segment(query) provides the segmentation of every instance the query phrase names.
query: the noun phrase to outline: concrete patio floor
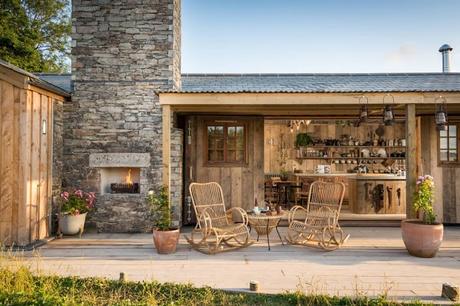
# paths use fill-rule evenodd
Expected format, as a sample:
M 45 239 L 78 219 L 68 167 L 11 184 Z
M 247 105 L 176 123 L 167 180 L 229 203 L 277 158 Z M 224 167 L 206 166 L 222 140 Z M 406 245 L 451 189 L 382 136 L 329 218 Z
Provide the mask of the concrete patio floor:
M 371 296 L 386 294 L 399 300 L 415 299 L 440 303 L 447 301 L 440 297 L 442 283 L 460 284 L 460 227 L 447 227 L 443 244 L 437 257 L 430 259 L 415 258 L 407 254 L 401 239 L 399 228 L 377 227 L 348 227 L 344 230 L 352 236 L 342 249 L 332 252 L 324 252 L 316 249 L 298 246 L 281 245 L 275 231 L 271 234 L 272 248 L 268 252 L 265 237 L 249 248 L 215 255 L 205 255 L 191 249 L 182 236 L 176 253 L 171 255 L 158 255 L 153 248 L 150 234 L 105 234 L 87 233 L 81 239 L 70 237 L 54 240 L 38 250 L 38 258 L 31 252 L 26 254 L 27 260 L 33 260 L 44 271 L 63 275 L 100 276 L 117 279 L 120 272 L 124 272 L 129 280 L 157 280 L 163 282 L 191 283 L 197 286 L 208 286 L 231 290 L 247 290 L 250 279 L 260 281 L 261 291 L 271 293 L 299 290 L 309 293 L 324 293 L 336 295 L 354 295 L 361 294 Z M 286 228 L 280 228 L 283 238 Z M 183 228 L 183 232 L 190 231 L 190 228 Z

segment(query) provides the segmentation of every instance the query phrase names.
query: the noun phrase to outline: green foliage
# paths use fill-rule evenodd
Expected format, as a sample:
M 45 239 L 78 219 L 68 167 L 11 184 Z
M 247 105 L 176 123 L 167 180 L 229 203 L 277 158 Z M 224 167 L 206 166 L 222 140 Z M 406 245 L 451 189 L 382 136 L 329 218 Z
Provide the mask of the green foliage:
M 64 72 L 69 70 L 68 63 L 68 56 L 70 52 L 70 35 L 71 31 L 70 14 L 70 0 L 2 0 L 0 3 L 0 58 L 28 71 L 35 72 Z
M 422 213 L 423 215 L 423 222 L 426 224 L 432 224 L 435 222 L 436 216 L 433 209 L 434 193 L 434 182 L 433 177 L 429 175 L 420 176 L 417 181 L 417 189 L 415 193 L 414 208 L 417 214 Z
M 150 191 L 147 197 L 147 201 L 150 206 L 151 212 L 154 216 L 155 220 L 155 226 L 158 230 L 165 231 L 171 229 L 171 212 L 169 202 L 169 195 L 167 186 L 163 186 L 156 192 Z
M 307 133 L 300 133 L 296 135 L 295 146 L 296 147 L 298 148 L 303 146 L 307 146 L 311 144 L 312 143 L 312 139 L 310 135 Z
M 60 277 L 56 276 L 35 275 L 25 268 L 20 268 L 16 271 L 5 269 L 0 269 L 0 305 L 120 305 L 232 305 L 357 305 L 375 306 L 386 305 L 403 305 L 400 303 L 389 301 L 382 297 L 372 299 L 365 297 L 335 297 L 320 295 L 306 295 L 301 292 L 277 294 L 263 294 L 235 293 L 213 289 L 208 287 L 198 288 L 188 285 L 154 282 L 123 282 L 99 278 Z M 404 305 L 423 305 L 420 303 L 408 303 Z

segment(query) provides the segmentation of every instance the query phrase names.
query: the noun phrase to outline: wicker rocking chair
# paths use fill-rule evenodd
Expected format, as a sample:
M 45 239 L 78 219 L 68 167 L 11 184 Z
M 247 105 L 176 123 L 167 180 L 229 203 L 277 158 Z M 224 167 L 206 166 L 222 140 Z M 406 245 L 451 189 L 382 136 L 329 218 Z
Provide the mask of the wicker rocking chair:
M 308 199 L 307 208 L 300 206 L 294 206 L 290 211 L 288 217 L 289 226 L 286 238 L 289 243 L 317 247 L 330 251 L 337 249 L 349 238 L 349 235 L 345 235 L 338 222 L 339 217 L 346 186 L 340 182 L 328 182 L 316 181 L 311 184 Z M 304 221 L 297 221 L 295 217 L 300 211 L 304 212 L 306 216 Z
M 245 211 L 241 208 L 237 207 L 226 210 L 221 186 L 215 182 L 209 183 L 192 183 L 189 188 L 193 205 L 197 218 L 197 225 L 192 231 L 190 237 L 184 236 L 191 245 L 196 250 L 206 254 L 214 254 L 220 252 L 227 251 L 248 246 L 252 244 L 248 227 L 248 217 Z M 234 213 L 239 215 L 243 223 L 235 223 L 232 218 Z

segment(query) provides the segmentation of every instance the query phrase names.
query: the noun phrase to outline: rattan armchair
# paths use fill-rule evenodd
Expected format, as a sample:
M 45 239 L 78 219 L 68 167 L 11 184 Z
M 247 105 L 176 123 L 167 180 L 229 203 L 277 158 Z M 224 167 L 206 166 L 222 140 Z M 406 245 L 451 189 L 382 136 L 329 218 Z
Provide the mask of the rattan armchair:
M 286 238 L 289 243 L 310 246 L 319 247 L 325 250 L 334 250 L 340 247 L 349 237 L 349 235 L 345 235 L 338 222 L 346 186 L 340 182 L 329 182 L 315 181 L 310 186 L 307 208 L 300 206 L 294 206 L 290 211 L 288 217 L 289 225 Z M 303 221 L 298 220 L 303 217 Z M 302 211 L 303 215 L 299 216 Z
M 186 239 L 194 249 L 206 254 L 212 254 L 249 246 L 254 242 L 251 240 L 248 225 L 248 217 L 246 213 L 242 208 L 236 207 L 227 210 L 225 206 L 223 194 L 221 186 L 214 181 L 209 183 L 192 183 L 189 188 L 193 206 L 197 217 L 197 222 L 196 226 L 192 231 L 190 237 L 185 236 Z M 233 215 L 239 216 L 241 223 L 233 222 Z

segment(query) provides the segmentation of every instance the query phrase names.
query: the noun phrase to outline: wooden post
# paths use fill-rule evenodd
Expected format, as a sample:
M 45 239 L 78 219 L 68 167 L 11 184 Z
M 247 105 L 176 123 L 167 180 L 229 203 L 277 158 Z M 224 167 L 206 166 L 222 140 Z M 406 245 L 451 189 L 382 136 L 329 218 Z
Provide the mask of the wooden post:
M 417 152 L 416 117 L 415 104 L 407 104 L 406 107 L 406 171 L 406 212 L 407 218 L 415 218 L 415 213 L 413 209 L 413 202 L 414 196 L 417 177 L 417 157 L 416 152 Z
M 170 105 L 163 105 L 162 114 L 162 138 L 163 142 L 162 147 L 162 154 L 163 166 L 162 181 L 164 186 L 168 187 L 168 191 L 170 194 L 170 154 L 171 132 L 171 110 Z

